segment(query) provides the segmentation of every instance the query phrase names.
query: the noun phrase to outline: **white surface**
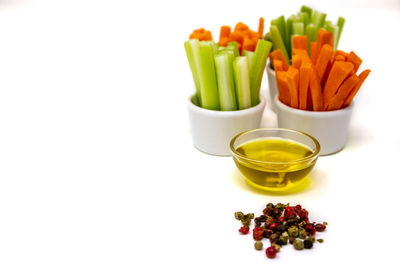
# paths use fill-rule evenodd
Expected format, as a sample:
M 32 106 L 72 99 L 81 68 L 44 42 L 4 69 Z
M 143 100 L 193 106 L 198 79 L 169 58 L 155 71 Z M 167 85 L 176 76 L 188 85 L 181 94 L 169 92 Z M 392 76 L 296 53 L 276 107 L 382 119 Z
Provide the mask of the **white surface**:
M 283 197 L 263 195 L 248 188 L 238 175 L 231 158 L 208 156 L 192 147 L 185 101 L 193 88 L 189 67 L 185 57 L 183 42 L 194 28 L 205 26 L 217 37 L 220 24 L 235 24 L 239 19 L 255 28 L 260 15 L 267 21 L 281 14 L 289 15 L 299 10 L 299 1 L 259 1 L 255 2 L 229 1 L 176 2 L 172 1 L 91 1 L 87 0 L 53 1 L 0 1 L 0 266 L 265 266 L 272 263 L 261 252 L 255 251 L 250 236 L 243 237 L 237 234 L 239 223 L 232 218 L 235 210 L 260 213 L 268 201 L 299 203 L 309 209 L 312 220 L 329 222 L 328 232 L 320 235 L 326 241 L 312 250 L 299 252 L 285 246 L 273 264 L 277 266 L 335 266 L 339 264 L 363 266 L 385 265 L 394 266 L 399 264 L 398 253 L 399 231 L 395 229 L 399 216 L 399 174 L 397 170 L 400 139 L 398 130 L 399 88 L 398 46 L 400 38 L 396 30 L 400 24 L 400 10 L 398 1 L 329 1 L 323 4 L 316 1 L 312 6 L 328 12 L 328 19 L 336 20 L 339 13 L 347 18 L 339 47 L 346 51 L 355 50 L 364 61 L 362 68 L 371 68 L 372 72 L 358 97 L 346 149 L 336 155 L 320 158 L 312 173 L 313 185 L 302 193 Z M 276 117 L 266 109 L 263 126 L 276 126 Z M 263 88 L 268 88 L 265 76 Z
M 212 155 L 221 156 L 230 156 L 231 154 L 230 143 L 233 138 L 242 132 L 254 129 L 259 128 L 266 104 L 265 98 L 261 96 L 259 104 L 253 107 L 238 111 L 226 111 L 222 112 L 201 108 L 193 104 L 191 100 L 194 95 L 187 100 L 188 110 L 191 132 L 193 140 L 193 145 L 201 151 Z

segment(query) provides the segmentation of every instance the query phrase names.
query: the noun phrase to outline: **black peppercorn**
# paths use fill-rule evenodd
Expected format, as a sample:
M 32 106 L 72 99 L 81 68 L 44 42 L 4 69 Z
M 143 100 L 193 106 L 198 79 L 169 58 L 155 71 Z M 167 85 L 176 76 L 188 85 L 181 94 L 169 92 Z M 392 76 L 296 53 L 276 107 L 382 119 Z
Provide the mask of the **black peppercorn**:
M 306 239 L 305 241 L 304 239 L 304 248 L 309 249 L 311 249 L 313 246 L 313 242 L 310 240 Z

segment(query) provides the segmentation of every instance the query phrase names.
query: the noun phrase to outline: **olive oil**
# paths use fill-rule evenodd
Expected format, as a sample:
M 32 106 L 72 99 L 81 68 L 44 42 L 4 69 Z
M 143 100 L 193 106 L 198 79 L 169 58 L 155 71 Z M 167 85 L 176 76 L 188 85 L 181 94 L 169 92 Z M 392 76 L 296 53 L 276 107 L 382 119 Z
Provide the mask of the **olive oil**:
M 259 139 L 245 143 L 236 148 L 236 151 L 244 157 L 234 157 L 235 163 L 245 177 L 257 186 L 272 188 L 284 188 L 292 186 L 298 182 L 308 174 L 316 163 L 316 158 L 311 160 L 303 160 L 314 153 L 311 149 L 303 145 L 293 141 L 285 139 L 273 138 Z

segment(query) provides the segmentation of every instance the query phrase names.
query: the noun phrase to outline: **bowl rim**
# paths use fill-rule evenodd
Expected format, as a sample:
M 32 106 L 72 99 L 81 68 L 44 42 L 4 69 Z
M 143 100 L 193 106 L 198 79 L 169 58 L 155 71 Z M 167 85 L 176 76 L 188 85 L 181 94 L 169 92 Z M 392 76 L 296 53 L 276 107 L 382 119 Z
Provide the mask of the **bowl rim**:
M 236 156 L 243 159 L 254 162 L 274 165 L 275 164 L 292 164 L 304 162 L 308 161 L 312 161 L 315 158 L 317 158 L 320 152 L 321 148 L 320 144 L 318 140 L 312 136 L 304 132 L 291 129 L 283 128 L 257 128 L 240 133 L 234 137 L 232 139 L 230 143 L 230 149 L 233 156 Z M 247 134 L 251 132 L 260 131 L 266 131 L 264 130 L 271 131 L 281 131 L 290 132 L 298 134 L 300 134 L 309 138 L 314 142 L 316 146 L 315 151 L 311 154 L 303 158 L 297 160 L 277 162 L 274 162 L 258 160 L 249 158 L 238 152 L 236 150 L 234 147 L 234 142 L 241 136 Z
M 264 97 L 260 94 L 260 100 L 258 104 L 249 108 L 240 110 L 229 111 L 213 110 L 206 109 L 198 106 L 192 102 L 193 97 L 197 94 L 196 93 L 192 93 L 188 99 L 187 103 L 188 109 L 198 113 L 202 113 L 206 115 L 211 115 L 215 117 L 225 117 L 238 116 L 256 113 L 264 109 L 266 105 L 266 101 Z

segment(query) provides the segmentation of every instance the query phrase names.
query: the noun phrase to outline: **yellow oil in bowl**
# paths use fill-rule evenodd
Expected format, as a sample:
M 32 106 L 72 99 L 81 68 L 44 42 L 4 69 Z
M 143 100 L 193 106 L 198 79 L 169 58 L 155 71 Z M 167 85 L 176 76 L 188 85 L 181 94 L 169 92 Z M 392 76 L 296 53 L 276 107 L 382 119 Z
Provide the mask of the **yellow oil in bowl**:
M 249 184 L 258 188 L 277 192 L 292 189 L 301 185 L 304 179 L 314 166 L 318 157 L 319 145 L 317 141 L 312 137 L 297 131 L 282 129 L 258 129 L 252 131 L 246 132 L 232 140 L 231 145 L 234 160 L 238 168 Z

